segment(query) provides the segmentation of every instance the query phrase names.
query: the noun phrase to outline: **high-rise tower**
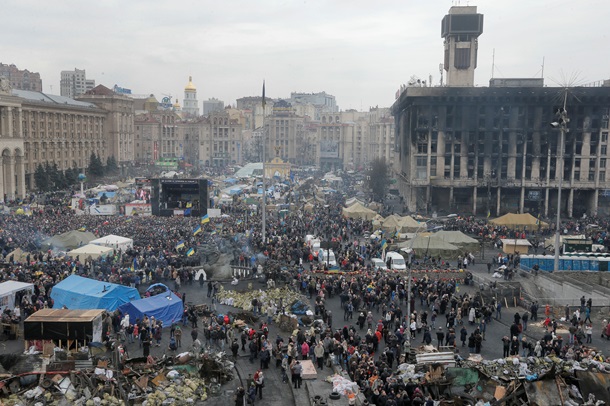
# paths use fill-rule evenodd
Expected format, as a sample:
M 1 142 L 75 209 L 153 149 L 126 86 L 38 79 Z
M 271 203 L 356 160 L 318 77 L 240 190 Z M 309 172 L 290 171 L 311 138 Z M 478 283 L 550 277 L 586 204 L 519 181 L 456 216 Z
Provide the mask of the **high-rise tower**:
M 189 76 L 189 81 L 184 90 L 184 98 L 182 111 L 185 116 L 189 116 L 196 117 L 200 115 L 199 110 L 197 98 L 197 90 L 192 82 L 192 78 L 193 77 Z
M 444 39 L 444 68 L 447 72 L 447 86 L 459 86 L 463 87 L 474 86 L 474 71 L 477 65 L 478 37 L 483 33 L 483 14 L 477 14 L 477 6 L 452 6 L 442 21 L 441 35 Z

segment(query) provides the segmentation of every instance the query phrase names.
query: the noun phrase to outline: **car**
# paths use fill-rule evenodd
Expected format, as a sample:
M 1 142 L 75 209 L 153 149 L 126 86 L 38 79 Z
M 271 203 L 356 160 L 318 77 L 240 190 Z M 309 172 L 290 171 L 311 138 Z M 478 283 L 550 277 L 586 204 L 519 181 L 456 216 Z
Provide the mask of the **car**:
M 387 267 L 385 262 L 381 259 L 377 258 L 373 258 L 372 260 L 371 258 L 372 266 L 376 269 L 378 269 L 383 271 L 387 270 Z

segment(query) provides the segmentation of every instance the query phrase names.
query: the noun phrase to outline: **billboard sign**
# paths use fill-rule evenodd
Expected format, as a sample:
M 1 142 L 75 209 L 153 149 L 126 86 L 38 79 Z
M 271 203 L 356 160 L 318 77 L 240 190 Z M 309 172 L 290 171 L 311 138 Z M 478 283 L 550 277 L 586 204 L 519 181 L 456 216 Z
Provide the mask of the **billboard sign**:
M 320 158 L 339 158 L 339 142 L 331 140 L 320 140 Z
M 125 205 L 125 210 L 124 214 L 127 216 L 152 216 L 152 209 L 151 204 L 140 204 L 132 203 Z

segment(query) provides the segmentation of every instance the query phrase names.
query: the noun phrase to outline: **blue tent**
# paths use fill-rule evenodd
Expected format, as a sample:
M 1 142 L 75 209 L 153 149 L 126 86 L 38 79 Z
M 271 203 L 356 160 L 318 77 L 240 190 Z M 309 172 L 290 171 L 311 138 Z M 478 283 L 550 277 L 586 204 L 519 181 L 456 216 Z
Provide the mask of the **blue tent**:
M 145 314 L 150 318 L 152 315 L 156 319 L 162 321 L 164 327 L 169 327 L 174 322 L 178 322 L 182 320 L 184 308 L 182 300 L 166 287 L 166 291 L 157 295 L 123 304 L 118 308 L 121 312 L 129 314 L 131 320 L 134 324 L 136 319 L 142 319 Z M 154 284 L 149 290 L 155 286 L 165 286 L 160 284 Z
M 89 309 L 104 309 L 109 311 L 113 311 L 122 304 L 140 298 L 139 292 L 134 288 L 122 285 L 99 281 L 75 275 L 71 275 L 56 285 L 51 292 L 51 296 L 54 301 L 54 308 L 61 308 L 64 306 L 71 310 L 78 309 L 84 310 Z

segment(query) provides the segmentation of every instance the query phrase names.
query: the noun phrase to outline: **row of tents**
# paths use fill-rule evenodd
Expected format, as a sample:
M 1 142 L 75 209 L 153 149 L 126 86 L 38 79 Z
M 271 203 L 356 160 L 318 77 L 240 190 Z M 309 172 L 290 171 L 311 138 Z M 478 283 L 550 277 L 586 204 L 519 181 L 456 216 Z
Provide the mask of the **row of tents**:
M 423 224 L 409 216 L 402 217 L 397 215 L 391 215 L 385 218 L 381 217 L 376 211 L 366 206 L 355 198 L 346 203 L 347 207 L 343 208 L 342 214 L 346 217 L 368 220 L 372 220 L 374 226 L 379 226 L 386 231 L 411 232 L 416 232 Z M 513 213 L 509 213 L 494 219 L 490 219 L 488 223 L 493 225 L 504 226 L 510 229 L 525 230 L 545 229 L 549 227 L 549 224 L 539 219 L 528 213 L 519 214 Z
M 43 241 L 41 245 L 41 250 L 54 250 L 65 251 L 69 255 L 73 257 L 80 256 L 84 258 L 90 257 L 94 259 L 111 255 L 114 250 L 120 250 L 125 251 L 133 247 L 133 239 L 115 235 L 107 235 L 98 239 L 93 233 L 86 231 L 74 230 L 57 235 Z

